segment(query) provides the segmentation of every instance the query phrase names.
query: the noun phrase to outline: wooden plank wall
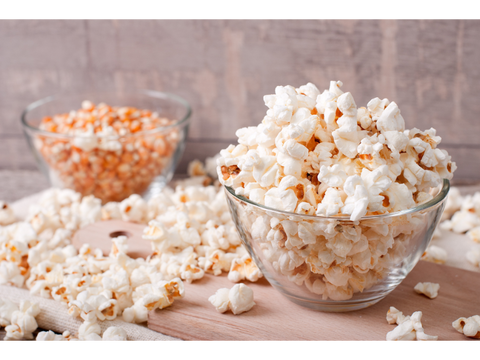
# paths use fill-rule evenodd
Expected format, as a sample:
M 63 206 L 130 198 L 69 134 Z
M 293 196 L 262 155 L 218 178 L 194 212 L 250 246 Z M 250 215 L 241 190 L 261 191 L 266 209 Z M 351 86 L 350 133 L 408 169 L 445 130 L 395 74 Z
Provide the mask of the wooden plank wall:
M 480 21 L 332 21 L 317 20 L 307 21 L 228 21 L 0 21 L 0 169 L 33 169 L 36 165 L 25 144 L 19 123 L 19 113 L 29 102 L 62 90 L 90 88 L 115 88 L 123 90 L 133 87 L 148 88 L 176 93 L 188 100 L 194 111 L 188 145 L 178 171 L 184 173 L 189 160 L 211 156 L 235 140 L 235 129 L 259 123 L 265 114 L 263 95 L 273 93 L 275 86 L 288 84 L 297 86 L 313 81 L 321 90 L 327 87 L 330 80 L 343 80 L 345 91 L 353 92 L 357 105 L 364 105 L 373 97 L 386 97 L 398 103 L 408 127 L 428 128 L 434 126 L 443 138 L 443 147 L 451 153 L 459 167 L 456 174 L 456 181 L 471 182 L 480 180 L 478 165 L 480 161 L 480 122 L 479 117 L 480 61 Z

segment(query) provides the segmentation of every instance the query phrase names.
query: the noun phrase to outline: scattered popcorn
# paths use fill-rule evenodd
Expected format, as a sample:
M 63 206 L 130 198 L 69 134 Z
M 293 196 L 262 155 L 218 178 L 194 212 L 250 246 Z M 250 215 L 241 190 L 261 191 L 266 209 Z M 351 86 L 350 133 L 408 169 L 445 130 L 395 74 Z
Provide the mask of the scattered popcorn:
M 55 334 L 53 331 L 43 331 L 39 332 L 35 340 L 36 344 L 68 344 L 68 338 L 67 338 L 62 335 Z
M 386 318 L 388 323 L 391 324 L 398 324 L 398 325 L 405 321 L 405 320 L 407 317 L 403 315 L 403 313 L 394 307 L 390 307 L 390 309 L 388 310 Z
M 471 249 L 471 250 L 467 252 L 466 257 L 469 262 L 475 266 L 480 267 L 480 246 L 478 246 Z
M 388 341 L 396 341 L 415 340 L 419 341 L 438 340 L 438 336 L 433 336 L 425 334 L 421 321 L 422 315 L 422 311 L 416 311 L 410 316 L 405 316 L 397 309 L 391 306 L 387 314 L 387 322 L 390 324 L 397 324 L 398 326 L 387 334 L 386 339 Z
M 217 292 L 208 299 L 216 309 L 218 312 L 223 313 L 229 309 L 236 315 L 237 315 L 250 310 L 255 304 L 253 295 L 253 291 L 249 287 L 242 283 L 233 286 L 230 290 L 226 288 L 222 288 L 216 291 Z
M 453 231 L 457 233 L 464 233 L 468 231 L 472 230 L 480 226 L 480 192 L 476 192 L 476 193 L 472 195 L 468 195 L 464 197 L 458 196 L 458 200 L 456 200 L 461 206 L 459 210 L 454 213 L 450 220 L 446 220 L 440 224 L 441 229 L 445 230 L 449 230 Z M 475 231 L 471 235 L 475 239 Z
M 468 231 L 466 234 L 470 239 L 476 242 L 480 243 L 480 226 L 478 227 L 476 227 Z
M 155 129 L 175 124 L 174 120 L 159 117 L 158 113 L 131 107 L 112 107 L 103 103 L 95 105 L 89 101 L 83 101 L 81 109 L 67 113 L 44 117 L 39 126 L 41 130 L 58 134 L 55 137 L 41 134 L 35 136 L 34 145 L 50 167 L 51 176 L 56 179 L 65 187 L 71 188 L 85 196 L 91 194 L 100 199 L 105 203 L 109 201 L 120 201 L 135 193 L 140 194 L 144 192 L 155 177 L 161 174 L 164 169 L 170 166 L 170 159 L 175 152 L 181 137 L 180 130 L 174 127 L 158 132 L 151 132 Z
M 16 220 L 13 210 L 7 203 L 1 200 L 0 201 L 0 226 L 4 226 L 9 225 L 15 222 Z
M 123 328 L 112 326 L 108 328 L 107 328 L 103 334 L 102 336 L 102 340 L 105 341 L 126 341 L 127 339 L 127 334 Z
M 37 303 L 32 303 L 28 301 L 24 301 L 22 300 L 19 305 L 19 308 L 11 314 L 10 325 L 5 326 L 6 335 L 4 340 L 19 340 L 24 339 L 31 340 L 34 338 L 32 333 L 38 328 L 35 318 L 40 312 L 40 309 Z
M 425 283 L 419 282 L 414 288 L 414 289 L 417 293 L 422 294 L 426 296 L 431 299 L 437 298 L 440 285 L 436 283 L 426 282 Z
M 140 286 L 133 292 L 132 297 L 134 304 L 133 306 L 124 310 L 123 315 L 123 319 L 127 322 L 143 323 L 147 321 L 149 311 L 157 309 L 162 309 L 171 305 L 175 299 L 184 297 L 184 288 L 183 283 L 178 277 L 170 281 L 161 281 L 155 284 L 145 284 Z
M 448 195 L 443 215 L 441 220 L 447 220 L 451 218 L 454 213 L 461 209 L 464 198 L 465 197 L 461 196 L 460 191 L 457 187 L 451 187 Z
M 445 264 L 447 257 L 447 253 L 444 249 L 434 245 L 430 245 L 427 249 L 424 254 L 423 254 L 421 259 L 427 261 L 439 264 Z
M 467 318 L 462 317 L 454 321 L 452 325 L 454 329 L 468 337 L 472 337 L 475 338 L 480 339 L 480 315 L 474 315 L 474 316 Z

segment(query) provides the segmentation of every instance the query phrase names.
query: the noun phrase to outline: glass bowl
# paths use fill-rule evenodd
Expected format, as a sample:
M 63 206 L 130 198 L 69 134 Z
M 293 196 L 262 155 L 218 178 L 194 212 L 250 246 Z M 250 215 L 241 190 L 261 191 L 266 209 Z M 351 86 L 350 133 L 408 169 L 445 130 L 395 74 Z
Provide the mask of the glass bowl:
M 366 216 L 355 222 L 344 216 L 326 217 L 298 214 L 271 209 L 253 202 L 241 196 L 237 196 L 232 188 L 225 187 L 227 200 L 232 217 L 244 245 L 271 285 L 292 301 L 298 304 L 317 310 L 335 312 L 343 312 L 361 309 L 373 305 L 393 291 L 414 267 L 426 249 L 443 212 L 450 184 L 447 179 L 437 188 L 432 190 L 433 199 L 411 209 L 383 215 Z
M 171 179 L 184 150 L 191 114 L 191 109 L 188 103 L 180 97 L 172 94 L 149 90 L 131 90 L 127 93 L 116 93 L 112 91 L 92 92 L 62 93 L 39 100 L 29 105 L 21 115 L 23 129 L 38 166 L 50 181 L 52 186 L 72 189 L 84 195 L 94 195 L 105 203 L 111 201 L 120 201 L 135 193 L 148 198 L 160 192 Z M 93 146 L 79 147 L 77 142 L 83 138 L 76 135 L 57 133 L 39 129 L 43 117 L 66 113 L 79 109 L 85 99 L 97 104 L 104 102 L 110 106 L 129 107 L 157 112 L 160 118 L 166 118 L 173 121 L 166 125 L 123 135 L 93 135 Z

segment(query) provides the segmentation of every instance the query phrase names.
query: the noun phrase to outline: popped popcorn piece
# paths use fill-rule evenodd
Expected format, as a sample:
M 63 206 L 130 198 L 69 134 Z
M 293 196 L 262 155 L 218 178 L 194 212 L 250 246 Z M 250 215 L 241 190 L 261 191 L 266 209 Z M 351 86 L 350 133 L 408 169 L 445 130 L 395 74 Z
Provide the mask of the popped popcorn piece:
M 478 246 L 473 248 L 467 252 L 466 257 L 469 262 L 475 266 L 476 266 L 480 267 L 480 246 L 479 248 Z
M 66 331 L 62 334 L 61 335 L 49 330 L 50 331 L 43 331 L 38 333 L 36 338 L 34 339 L 37 341 L 68 341 L 73 339 L 68 331 Z
M 12 285 L 17 287 L 21 287 L 24 283 L 24 279 L 21 268 L 17 264 L 13 262 L 5 261 L 0 261 L 0 285 Z
M 405 321 L 408 317 L 404 316 L 403 313 L 394 307 L 390 307 L 390 308 L 387 313 L 386 318 L 388 323 L 391 324 L 396 324 L 398 325 Z
M 146 215 L 147 209 L 147 203 L 140 196 L 136 194 L 132 194 L 126 199 L 122 201 L 119 205 L 119 209 L 123 220 L 126 221 L 136 222 L 141 223 L 145 223 L 144 219 Z
M 434 245 L 430 245 L 426 250 L 421 259 L 427 261 L 439 264 L 445 264 L 447 257 L 447 253 L 444 249 Z
M 236 283 L 246 279 L 252 282 L 254 282 L 263 277 L 263 275 L 259 269 L 248 254 L 246 254 L 240 259 L 237 258 L 232 260 L 230 271 L 228 275 L 229 280 Z
M 480 340 L 480 315 L 475 315 L 468 318 L 462 317 L 454 321 L 452 325 L 454 329 L 468 337 L 479 338 Z
M 391 306 L 387 314 L 387 322 L 390 324 L 399 324 L 396 328 L 388 333 L 387 332 L 386 339 L 388 341 L 399 341 L 412 340 L 425 341 L 438 340 L 438 336 L 433 336 L 425 334 L 421 320 L 423 315 L 421 311 L 416 311 L 410 316 L 404 316 L 402 312 Z
M 466 234 L 470 239 L 476 242 L 480 243 L 480 226 L 478 226 L 468 231 Z
M 229 293 L 230 289 L 226 288 L 220 288 L 222 289 L 218 289 L 214 295 L 210 296 L 208 300 L 209 300 L 216 309 L 218 312 L 222 313 L 226 312 L 229 308 L 230 302 L 229 297 Z
M 100 326 L 97 322 L 97 318 L 93 312 L 83 315 L 84 322 L 80 326 L 78 330 L 78 340 L 101 340 L 100 336 L 101 330 Z
M 34 338 L 32 333 L 36 330 L 38 326 L 35 317 L 40 313 L 40 309 L 37 303 L 31 303 L 30 301 L 26 301 L 22 300 L 19 305 L 19 309 L 13 312 L 10 320 L 11 324 L 5 327 L 6 334 L 4 340 L 19 340 L 24 339 L 31 340 Z
M 12 315 L 15 311 L 19 310 L 18 305 L 13 302 L 9 300 L 8 299 L 4 300 L 0 298 L 0 327 L 5 327 L 11 324 L 11 321 Z
M 16 218 L 12 208 L 5 202 L 4 201 L 0 200 L 0 226 L 4 226 L 9 225 L 15 222 Z
M 217 290 L 215 294 L 208 299 L 216 309 L 218 312 L 223 313 L 229 309 L 233 312 L 233 314 L 237 315 L 250 310 L 255 304 L 253 300 L 253 291 L 247 286 L 241 283 L 234 285 L 231 289 L 223 288 Z
M 147 321 L 148 315 L 148 311 L 165 308 L 173 304 L 174 299 L 184 297 L 184 288 L 183 283 L 178 277 L 170 281 L 161 281 L 155 284 L 145 284 L 137 287 L 132 296 L 134 303 L 133 307 L 126 308 L 123 312 L 123 319 L 128 322 L 141 323 Z
M 442 221 L 450 219 L 454 213 L 458 211 L 462 206 L 463 201 L 464 203 L 464 197 L 460 195 L 460 190 L 456 187 L 451 187 L 449 192 L 445 206 L 444 212 L 441 219 Z
M 414 288 L 414 289 L 417 293 L 422 294 L 426 296 L 431 299 L 437 298 L 440 285 L 436 283 L 426 282 L 425 283 L 419 282 Z
M 105 341 L 126 341 L 127 339 L 127 334 L 126 332 L 123 328 L 112 326 L 108 328 L 107 328 L 103 334 L 102 336 L 102 340 Z

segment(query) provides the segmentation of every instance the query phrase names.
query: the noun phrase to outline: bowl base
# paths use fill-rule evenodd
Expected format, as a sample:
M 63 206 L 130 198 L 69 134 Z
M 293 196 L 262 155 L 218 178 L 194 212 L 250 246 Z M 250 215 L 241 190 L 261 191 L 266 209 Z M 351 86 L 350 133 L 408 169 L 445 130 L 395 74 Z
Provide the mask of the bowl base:
M 301 306 L 309 308 L 313 310 L 325 312 L 347 312 L 359 310 L 369 307 L 377 303 L 387 296 L 389 292 L 388 293 L 384 293 L 378 296 L 365 299 L 350 300 L 338 301 L 316 301 L 295 296 L 292 295 L 286 292 L 280 287 L 276 286 L 272 284 L 272 286 L 288 299 L 293 302 Z

